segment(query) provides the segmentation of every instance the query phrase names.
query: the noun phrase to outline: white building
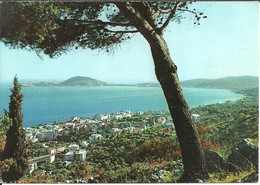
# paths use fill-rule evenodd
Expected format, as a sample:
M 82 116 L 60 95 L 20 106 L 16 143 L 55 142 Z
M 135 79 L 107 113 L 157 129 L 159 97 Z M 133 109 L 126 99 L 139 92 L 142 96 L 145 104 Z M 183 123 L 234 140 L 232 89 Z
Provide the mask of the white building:
M 36 133 L 36 138 L 40 140 L 44 138 L 44 134 L 42 133 L 38 133 L 40 132 Z
M 113 115 L 111 119 L 112 120 L 119 120 L 123 118 L 123 116 L 121 115 Z
M 172 129 L 173 127 L 174 129 L 174 125 L 172 119 L 168 120 L 164 123 L 163 124 L 164 127 Z
M 28 166 L 28 171 L 30 175 L 34 170 L 38 169 L 37 168 L 37 162 L 33 163 L 29 163 Z
M 73 161 L 74 159 L 74 153 L 75 152 L 71 151 L 65 154 L 63 159 L 65 160 L 63 161 Z
M 55 155 L 48 155 L 46 158 L 46 162 L 47 164 L 51 163 L 55 161 Z
M 192 114 L 192 116 L 194 120 L 195 124 L 196 123 L 200 121 L 200 115 L 198 114 Z
M 127 110 L 125 111 L 127 115 L 131 116 L 132 114 L 130 110 Z
M 75 157 L 74 155 L 75 160 L 82 162 L 85 161 L 86 157 L 86 151 L 81 149 L 82 150 L 75 151 L 74 153 Z
M 87 148 L 89 145 L 90 144 L 86 141 L 83 141 L 81 144 L 81 146 Z
M 81 149 L 82 150 L 70 151 L 69 152 L 65 154 L 63 160 L 66 161 L 74 161 L 74 160 L 82 162 L 86 160 L 86 151 Z
M 53 125 L 50 123 L 48 124 L 46 124 L 45 127 L 47 130 L 53 130 L 56 126 L 57 125 Z
M 56 133 L 58 133 L 62 131 L 63 129 L 60 127 L 56 125 L 52 130 L 56 131 Z
M 87 119 L 86 118 L 85 123 L 96 123 L 96 121 L 95 120 Z
M 64 125 L 73 127 L 77 124 L 71 122 L 68 122 Z
M 79 150 L 79 145 L 75 144 L 71 144 L 71 146 L 70 144 L 68 148 L 69 152 L 76 152 L 74 151 Z
M 55 140 L 57 136 L 57 135 L 56 131 L 50 130 L 45 131 L 43 132 L 43 136 L 44 138 L 48 138 L 48 140 Z
M 36 143 L 38 140 L 38 138 L 32 138 L 31 143 Z
M 167 120 L 164 116 L 156 116 L 155 118 L 155 122 L 160 124 L 164 124 Z
M 80 117 L 72 117 L 71 120 L 73 122 L 80 122 Z
M 97 142 L 101 142 L 103 137 L 101 136 L 103 135 L 97 134 L 91 134 L 93 135 L 89 136 L 89 143 Z
M 65 147 L 58 147 L 54 148 L 51 148 L 47 151 L 51 154 L 57 154 L 61 153 L 65 151 Z
M 95 116 L 95 120 L 102 121 L 110 121 L 110 114 L 99 114 Z
M 30 142 L 33 138 L 33 133 L 30 131 L 29 131 L 25 133 L 26 135 L 26 141 Z
M 132 116 L 132 114 L 130 110 L 125 110 L 127 111 L 116 112 L 111 115 L 111 120 L 120 120 L 120 119 L 129 117 L 130 119 Z

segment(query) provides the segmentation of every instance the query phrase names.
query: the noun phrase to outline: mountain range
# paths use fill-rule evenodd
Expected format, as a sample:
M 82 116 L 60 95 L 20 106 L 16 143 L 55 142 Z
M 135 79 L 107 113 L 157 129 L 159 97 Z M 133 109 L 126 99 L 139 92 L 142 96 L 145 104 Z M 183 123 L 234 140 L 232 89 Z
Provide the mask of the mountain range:
M 214 89 L 214 88 L 221 89 L 240 90 L 245 89 L 254 88 L 258 87 L 258 77 L 250 76 L 237 76 L 235 77 L 228 77 L 216 79 L 198 79 L 183 81 L 181 83 L 182 86 L 185 87 L 205 88 L 209 88 Z
M 259 83 L 258 77 L 252 76 L 236 76 L 234 77 L 227 77 L 216 79 L 196 79 L 184 81 L 181 81 L 181 83 L 182 87 L 199 88 L 222 89 L 226 89 L 231 90 L 238 93 L 248 94 L 249 93 L 254 94 L 258 93 L 258 89 Z M 102 86 L 128 86 L 149 87 L 160 87 L 160 83 L 148 83 L 126 84 L 109 84 L 105 82 L 95 79 L 89 77 L 77 76 L 64 81 L 60 83 L 43 82 L 37 83 L 32 83 L 22 84 L 23 87 L 47 86 Z

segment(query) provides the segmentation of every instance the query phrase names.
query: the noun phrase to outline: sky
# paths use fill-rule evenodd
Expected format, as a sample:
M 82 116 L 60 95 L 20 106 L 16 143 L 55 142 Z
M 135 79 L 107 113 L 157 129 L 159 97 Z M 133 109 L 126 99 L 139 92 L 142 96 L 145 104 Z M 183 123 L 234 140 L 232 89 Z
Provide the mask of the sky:
M 181 81 L 186 80 L 200 78 L 220 78 L 228 76 L 240 76 L 245 75 L 258 76 L 259 46 L 258 33 L 259 25 L 259 16 L 258 2 L 197 2 L 193 4 L 193 8 L 200 10 L 207 16 L 207 19 L 203 19 L 200 25 L 194 25 L 194 16 L 185 13 L 186 17 L 180 24 L 172 22 L 164 34 L 164 36 L 169 48 L 171 57 L 178 67 L 178 74 Z M 131 40 L 126 41 L 111 52 L 92 50 L 88 49 L 82 50 L 73 50 L 55 59 L 51 59 L 47 56 L 43 56 L 43 60 L 38 57 L 35 52 L 18 49 L 9 49 L 0 42 L 0 82 L 12 81 L 15 74 L 17 74 L 20 82 L 37 82 L 41 81 L 60 82 L 65 80 L 74 76 L 85 76 L 97 79 L 109 83 L 130 83 L 157 82 L 155 74 L 153 61 L 148 43 L 140 34 L 136 34 Z

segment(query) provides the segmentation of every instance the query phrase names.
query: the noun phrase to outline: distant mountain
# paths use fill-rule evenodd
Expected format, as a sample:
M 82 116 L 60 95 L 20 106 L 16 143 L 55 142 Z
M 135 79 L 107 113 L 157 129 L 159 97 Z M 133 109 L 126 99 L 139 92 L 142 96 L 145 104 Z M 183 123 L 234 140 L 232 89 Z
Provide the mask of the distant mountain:
M 60 86 L 103 86 L 107 85 L 107 83 L 91 78 L 88 77 L 78 76 L 77 77 L 73 77 L 69 79 L 58 84 Z
M 202 88 L 221 89 L 226 89 L 231 90 L 235 92 L 246 93 L 250 93 L 254 94 L 257 92 L 255 92 L 258 88 L 259 84 L 258 77 L 250 76 L 239 76 L 235 77 L 228 77 L 216 79 L 198 79 L 183 81 L 181 83 L 182 87 L 187 87 Z
M 106 83 L 92 78 L 80 76 L 76 76 L 78 77 L 73 77 L 60 83 L 43 82 L 37 83 L 27 83 L 21 84 L 23 88 L 24 87 L 37 87 L 54 86 L 102 86 L 109 85 Z
M 182 87 L 206 88 L 215 89 L 226 89 L 231 90 L 237 93 L 240 93 L 248 95 L 258 95 L 258 77 L 250 76 L 238 76 L 236 77 L 228 77 L 216 79 L 198 79 L 183 81 L 181 83 Z M 102 81 L 94 79 L 89 77 L 77 76 L 78 77 L 73 77 L 60 83 L 55 84 L 55 83 L 46 82 L 34 83 L 23 84 L 21 85 L 25 87 L 42 86 L 126 86 L 149 87 L 160 87 L 160 83 L 149 83 L 127 84 L 108 84 Z

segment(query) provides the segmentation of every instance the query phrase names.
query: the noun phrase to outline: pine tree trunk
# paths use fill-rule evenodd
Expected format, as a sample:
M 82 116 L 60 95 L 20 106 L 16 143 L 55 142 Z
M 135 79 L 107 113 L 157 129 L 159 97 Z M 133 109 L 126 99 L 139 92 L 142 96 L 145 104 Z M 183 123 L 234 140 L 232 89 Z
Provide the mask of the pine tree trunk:
M 146 19 L 139 15 L 132 6 L 128 3 L 117 3 L 117 6 L 123 14 L 135 27 L 144 37 L 148 42 L 150 46 L 155 66 L 155 72 L 158 80 L 162 88 L 173 120 L 177 135 L 180 145 L 184 167 L 184 173 L 182 177 L 178 182 L 196 182 L 196 179 L 203 179 L 208 178 L 208 175 L 206 167 L 206 163 L 202 148 L 201 147 L 192 117 L 188 106 L 185 100 L 179 81 L 177 73 L 177 67 L 171 59 L 169 52 L 168 47 L 162 35 L 162 31 L 155 28 L 148 23 Z M 144 15 L 150 16 L 143 12 Z
M 177 66 L 173 62 L 170 57 L 167 45 L 165 41 L 161 36 L 154 32 L 149 36 L 145 36 L 149 43 L 151 48 L 152 55 L 154 60 L 155 68 L 155 72 L 158 80 L 163 90 L 174 124 L 181 149 L 184 167 L 184 173 L 179 182 L 195 182 L 196 179 L 204 179 L 208 177 L 205 158 L 198 137 L 194 122 L 191 116 L 189 108 L 185 100 L 181 86 L 178 79 L 177 70 Z

